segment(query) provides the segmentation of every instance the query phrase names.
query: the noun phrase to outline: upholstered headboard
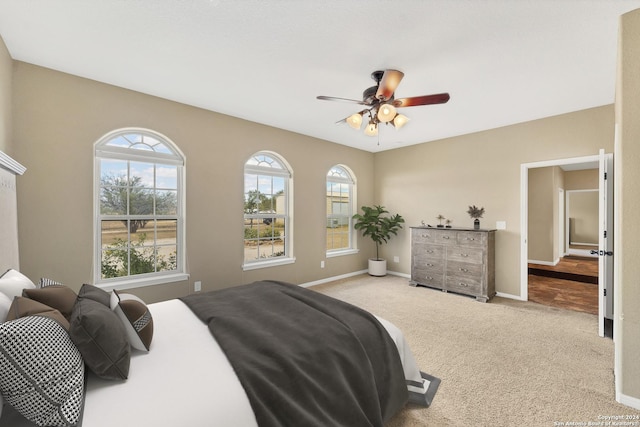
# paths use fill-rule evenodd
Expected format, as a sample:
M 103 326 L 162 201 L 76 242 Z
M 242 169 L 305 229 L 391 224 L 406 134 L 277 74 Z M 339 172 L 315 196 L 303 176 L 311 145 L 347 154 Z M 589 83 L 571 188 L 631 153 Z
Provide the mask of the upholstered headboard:
M 26 168 L 4 153 L 0 151 L 0 275 L 10 268 L 19 269 L 18 230 L 17 200 L 16 193 L 16 176 L 21 175 L 25 172 Z

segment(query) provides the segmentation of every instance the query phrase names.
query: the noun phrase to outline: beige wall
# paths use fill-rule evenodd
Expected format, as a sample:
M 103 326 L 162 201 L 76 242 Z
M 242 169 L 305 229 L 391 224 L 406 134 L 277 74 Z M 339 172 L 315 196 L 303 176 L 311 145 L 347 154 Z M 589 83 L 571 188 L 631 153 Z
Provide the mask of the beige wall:
M 598 175 L 598 169 L 584 169 L 586 170 L 566 171 L 564 173 L 564 186 L 565 190 L 588 190 L 593 189 L 598 190 L 599 186 Z
M 614 286 L 615 308 L 614 331 L 617 351 L 616 356 L 618 366 L 616 390 L 618 399 L 624 402 L 628 397 L 636 407 L 640 407 L 640 304 L 640 245 L 637 240 L 640 235 L 640 223 L 637 218 L 640 207 L 640 121 L 640 80 L 638 72 L 640 68 L 640 9 L 622 16 L 619 36 L 618 69 L 616 92 L 615 117 L 619 132 L 615 147 L 615 192 L 614 199 L 615 209 Z
M 202 281 L 203 291 L 236 285 L 262 279 L 280 279 L 295 283 L 304 283 L 364 269 L 373 247 L 363 241 L 361 254 L 326 259 L 326 268 L 320 269 L 320 262 L 325 259 L 326 174 L 331 166 L 339 163 L 347 165 L 355 174 L 358 182 L 358 203 L 373 204 L 373 155 L 366 152 L 111 86 L 20 62 L 14 62 L 14 128 L 16 157 L 30 170 L 18 182 L 20 222 L 20 255 L 22 271 L 32 278 L 51 277 L 78 289 L 82 283 L 92 281 L 92 249 L 93 143 L 106 133 L 115 129 L 132 126 L 152 129 L 169 137 L 185 153 L 187 166 L 186 185 L 187 209 L 186 232 L 189 281 L 133 291 L 148 302 L 180 296 L 189 293 L 195 280 Z M 294 246 L 295 264 L 245 272 L 240 268 L 243 261 L 243 165 L 250 155 L 260 150 L 272 150 L 282 155 L 294 170 Z
M 438 213 L 453 220 L 453 225 L 467 227 L 473 224 L 466 212 L 469 205 L 484 206 L 486 212 L 481 222 L 481 227 L 494 228 L 497 221 L 506 221 L 507 229 L 498 231 L 496 239 L 496 290 L 501 293 L 520 296 L 520 165 L 524 163 L 596 155 L 600 148 L 613 153 L 614 125 L 614 110 L 612 105 L 600 107 L 501 128 L 383 152 L 375 154 L 375 201 L 404 216 L 408 226 L 419 225 L 421 220 L 434 225 Z M 389 269 L 407 274 L 410 270 L 410 240 L 408 231 L 404 230 L 398 237 L 383 248 L 383 255 L 390 260 L 393 255 L 399 256 L 400 263 L 389 263 Z
M 12 128 L 12 86 L 13 62 L 1 37 L 0 38 L 0 150 L 12 156 L 10 145 Z
M 529 183 L 528 202 L 528 260 L 531 262 L 554 263 L 556 259 L 554 255 L 554 241 L 558 239 L 553 229 L 557 230 L 556 221 L 557 215 L 554 215 L 554 207 L 558 203 L 554 203 L 555 185 L 555 171 L 556 167 L 529 168 L 528 183 Z

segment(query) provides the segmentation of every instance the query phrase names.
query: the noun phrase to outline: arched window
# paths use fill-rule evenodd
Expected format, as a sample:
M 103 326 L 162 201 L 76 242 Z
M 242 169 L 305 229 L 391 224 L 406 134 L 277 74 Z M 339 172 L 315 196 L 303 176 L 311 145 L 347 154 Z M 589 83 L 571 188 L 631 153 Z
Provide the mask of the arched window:
M 292 202 L 291 198 L 292 176 L 290 169 L 284 160 L 275 153 L 267 152 L 260 152 L 255 154 L 245 162 L 244 174 L 244 270 L 293 262 L 291 233 L 292 227 Z
M 353 175 L 347 167 L 342 165 L 336 165 L 329 170 L 327 174 L 326 185 L 326 207 L 327 211 L 326 238 L 326 244 L 327 256 L 340 255 L 347 253 L 352 253 L 355 249 L 355 235 L 352 221 L 352 217 L 355 213 L 355 182 Z
M 105 135 L 95 145 L 95 188 L 94 193 L 95 231 L 94 280 L 101 287 L 122 289 L 177 281 L 186 279 L 184 264 L 184 157 L 177 147 L 164 136 L 150 130 L 136 129 L 121 129 Z

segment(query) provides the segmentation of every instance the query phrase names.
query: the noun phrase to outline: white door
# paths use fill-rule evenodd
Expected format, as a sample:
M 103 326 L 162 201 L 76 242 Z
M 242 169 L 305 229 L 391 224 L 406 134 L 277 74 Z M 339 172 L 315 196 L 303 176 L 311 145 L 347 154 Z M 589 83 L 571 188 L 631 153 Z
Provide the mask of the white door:
M 598 282 L 599 292 L 599 335 L 604 337 L 605 331 L 605 318 L 613 320 L 613 213 L 613 154 L 606 154 L 602 148 L 599 153 L 599 247 L 597 252 L 599 256 L 599 278 Z

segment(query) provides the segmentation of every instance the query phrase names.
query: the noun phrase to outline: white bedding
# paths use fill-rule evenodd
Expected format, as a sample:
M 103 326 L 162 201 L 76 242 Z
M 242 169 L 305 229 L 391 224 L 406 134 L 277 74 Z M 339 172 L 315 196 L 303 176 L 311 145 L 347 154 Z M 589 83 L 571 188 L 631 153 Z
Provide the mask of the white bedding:
M 154 321 L 154 333 L 151 348 L 148 353 L 133 349 L 128 379 L 124 381 L 103 380 L 90 373 L 86 386 L 86 394 L 82 427 L 111 427 L 115 425 L 126 427 L 224 426 L 245 427 L 257 426 L 249 401 L 242 386 L 223 352 L 204 323 L 198 319 L 182 301 L 176 299 L 148 305 Z M 402 333 L 395 325 L 378 317 L 398 347 L 406 378 L 416 384 L 423 384 L 423 387 L 408 386 L 410 391 L 425 393 L 429 383 L 421 377 L 418 367 Z

